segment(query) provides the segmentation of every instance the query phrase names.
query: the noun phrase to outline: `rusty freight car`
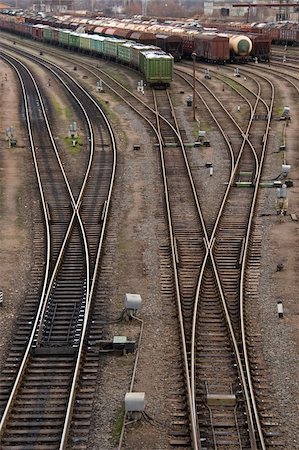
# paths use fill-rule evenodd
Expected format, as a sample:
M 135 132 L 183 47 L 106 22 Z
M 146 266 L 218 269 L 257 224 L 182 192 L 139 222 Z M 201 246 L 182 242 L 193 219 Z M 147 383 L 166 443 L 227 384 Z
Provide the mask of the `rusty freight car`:
M 202 60 L 209 62 L 216 63 L 224 63 L 230 61 L 230 55 L 229 38 L 210 33 L 202 33 L 195 38 L 195 51 L 197 59 Z
M 268 62 L 270 58 L 271 43 L 271 39 L 268 35 L 260 34 L 247 34 L 247 36 L 251 39 L 252 43 L 252 47 L 251 54 L 252 59 L 261 62 Z

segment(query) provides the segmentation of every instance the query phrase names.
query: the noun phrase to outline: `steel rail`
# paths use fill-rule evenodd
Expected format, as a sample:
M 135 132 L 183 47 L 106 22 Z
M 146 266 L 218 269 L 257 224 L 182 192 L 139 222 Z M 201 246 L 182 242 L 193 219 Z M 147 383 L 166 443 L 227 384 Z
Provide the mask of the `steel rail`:
M 179 291 L 180 293 L 177 268 L 175 246 L 175 239 L 173 229 L 170 205 L 167 178 L 163 152 L 163 143 L 160 134 L 152 122 L 132 105 L 123 97 L 118 94 L 117 91 L 113 90 L 120 98 L 144 120 L 147 122 L 154 132 L 158 141 L 161 161 L 161 166 L 164 190 L 166 210 L 167 214 L 169 234 L 173 267 L 174 269 L 174 280 L 178 310 L 179 322 L 183 348 L 185 372 L 191 417 L 191 433 L 193 445 L 193 450 L 199 450 L 197 435 L 197 427 L 193 420 L 195 416 L 192 410 L 191 393 L 188 372 L 188 364 L 186 350 L 186 346 L 184 338 L 185 334 L 183 324 L 183 316 L 182 312 Z M 122 447 L 126 416 L 127 416 L 125 412 L 118 448 L 120 450 Z M 133 379 L 130 386 L 133 388 Z M 159 115 L 164 121 L 165 119 Z
M 193 437 L 193 441 L 194 449 L 199 449 L 198 444 L 198 440 L 196 436 L 197 430 L 196 424 L 194 424 L 194 418 L 195 416 L 192 410 L 191 398 L 189 392 L 191 392 L 189 385 L 188 365 L 185 340 L 184 338 L 185 334 L 183 323 L 183 317 L 181 308 L 179 283 L 178 278 L 175 247 L 175 239 L 173 231 L 169 197 L 166 172 L 164 160 L 162 139 L 153 123 L 116 91 L 110 87 L 111 90 L 116 94 L 150 125 L 156 135 L 159 145 L 161 160 L 162 173 L 164 188 L 165 199 L 170 237 L 170 241 L 172 253 L 172 258 L 174 270 L 174 274 L 179 318 L 184 357 L 185 364 L 187 389 L 189 398 L 189 406 L 191 414 L 191 426 Z M 126 417 L 125 413 L 119 446 L 121 449 Z M 168 123 L 179 140 L 181 139 L 172 125 Z M 165 118 L 158 113 L 157 112 L 157 117 L 167 122 Z M 144 105 L 153 112 L 153 110 L 145 104 Z M 182 140 L 181 145 L 183 146 Z
M 273 74 L 278 74 L 280 78 L 281 78 L 293 85 L 297 91 L 298 88 L 293 82 L 288 79 L 291 78 L 299 82 L 299 78 L 293 73 L 288 73 L 282 72 L 278 70 L 275 70 L 276 67 L 274 67 L 274 71 L 272 66 L 276 66 L 279 67 L 287 69 L 290 68 L 295 69 L 293 70 L 298 71 L 299 66 L 286 66 L 285 64 L 277 63 L 276 62 L 271 65 L 271 68 L 267 67 L 263 67 L 263 71 L 269 72 Z M 260 71 L 260 68 L 255 66 L 250 66 L 258 72 Z
M 91 276 L 91 284 L 89 294 L 88 292 L 84 316 L 80 343 L 79 345 L 73 379 L 70 391 L 69 400 L 67 408 L 66 417 L 63 428 L 60 446 L 60 450 L 65 450 L 67 443 L 68 435 L 75 397 L 77 383 L 80 370 L 80 363 L 83 352 L 83 348 L 85 337 L 87 333 L 89 316 L 92 298 L 94 294 L 97 273 L 98 271 L 107 221 L 115 177 L 116 165 L 117 148 L 113 130 L 107 118 L 102 110 L 94 99 L 83 87 L 64 70 L 52 63 L 49 63 L 61 71 L 73 81 L 80 90 L 84 93 L 100 112 L 109 132 L 113 150 L 113 164 L 112 171 L 107 199 L 107 206 L 105 209 L 102 226 L 97 252 L 96 260 L 93 272 Z M 76 204 L 77 208 L 80 208 L 82 201 L 85 187 L 87 182 L 92 162 L 92 158 L 90 158 L 88 166 L 81 191 Z M 72 92 L 65 82 L 56 74 L 61 81 L 72 94 Z M 92 148 L 94 148 L 93 141 L 93 134 L 91 134 L 92 141 L 91 142 Z M 75 97 L 80 105 L 82 103 Z
M 115 91 L 114 90 L 114 92 L 115 92 Z M 134 107 L 134 109 L 135 109 L 135 108 Z
M 176 252 L 175 239 L 173 235 L 172 239 L 173 241 L 172 243 L 173 251 L 172 255 L 173 259 L 173 267 L 175 272 L 177 299 L 177 305 L 179 309 L 180 324 L 181 330 L 181 336 L 184 354 L 185 369 L 187 381 L 188 389 L 188 393 L 191 388 L 191 402 L 192 400 L 192 390 L 190 384 L 189 371 L 189 367 L 187 355 L 187 351 L 185 335 L 186 335 L 185 331 L 182 311 L 181 296 L 181 290 L 179 284 L 179 280 L 177 268 L 178 262 L 177 263 Z M 184 145 L 182 141 L 180 133 L 174 129 L 174 127 L 170 124 L 178 139 L 180 144 L 191 187 L 197 210 L 200 220 L 203 231 L 206 239 L 208 238 L 207 232 L 202 213 L 198 199 L 194 182 L 188 161 Z M 159 120 L 160 116 L 155 95 L 153 90 L 155 108 L 157 117 L 157 127 L 158 131 L 162 141 L 162 136 L 160 128 Z M 190 409 L 191 415 L 193 415 L 193 421 L 198 431 L 196 411 L 193 402 L 189 405 Z M 163 165 L 163 171 L 165 171 L 165 177 L 167 177 L 166 173 L 166 169 L 164 157 L 164 152 L 161 156 L 161 160 Z M 169 206 L 169 213 L 170 215 L 168 220 L 172 223 L 171 210 L 170 203 Z M 198 444 L 198 438 L 197 440 L 197 446 Z
M 46 307 L 47 301 L 51 291 L 53 282 L 58 272 L 61 261 L 63 257 L 65 248 L 68 241 L 75 217 L 77 216 L 81 229 L 84 244 L 86 263 L 87 295 L 89 297 L 89 258 L 88 247 L 85 230 L 79 213 L 82 197 L 88 177 L 88 174 L 86 175 L 77 203 L 74 198 L 60 159 L 59 155 L 50 127 L 39 89 L 32 75 L 25 65 L 18 61 L 20 65 L 24 68 L 30 77 L 35 87 L 40 103 L 51 141 L 60 167 L 70 194 L 74 211 L 62 244 L 52 275 L 48 284 L 48 287 L 45 297 L 41 298 L 40 305 L 37 316 L 25 353 L 18 375 L 15 382 L 0 423 L 0 433 L 3 434 L 4 430 L 4 425 L 8 419 L 8 415 L 12 405 L 28 360 L 30 350 L 36 333 L 42 322 Z M 93 153 L 94 143 L 91 123 L 81 103 L 78 101 L 86 116 L 90 130 L 90 140 L 91 156 Z M 90 170 L 92 161 L 92 155 L 90 158 L 88 169 Z
M 254 214 L 256 207 L 257 199 L 259 188 L 259 182 L 261 177 L 267 144 L 267 138 L 270 128 L 271 119 L 274 101 L 274 88 L 272 83 L 264 77 L 260 77 L 265 79 L 270 84 L 272 91 L 271 104 L 269 108 L 265 101 L 261 99 L 266 107 L 268 112 L 268 117 L 265 135 L 267 136 L 263 143 L 262 155 L 259 162 L 258 171 L 255 178 L 254 192 L 251 207 L 249 214 L 248 225 L 247 227 L 242 262 L 240 280 L 240 320 L 241 326 L 242 346 L 244 361 L 245 361 L 246 375 L 255 422 L 257 427 L 260 443 L 263 450 L 266 448 L 259 418 L 252 381 L 249 361 L 246 342 L 244 312 L 244 298 L 243 298 L 245 274 L 246 268 L 246 260 L 249 249 L 249 242 Z
M 110 136 L 112 141 L 113 151 L 114 156 L 113 161 L 113 166 L 107 200 L 107 206 L 103 218 L 103 224 L 99 242 L 95 266 L 93 273 L 91 286 L 86 307 L 86 312 L 84 316 L 82 331 L 83 338 L 86 334 L 87 327 L 92 295 L 93 295 L 96 281 L 96 275 L 98 268 L 104 236 L 108 214 L 109 206 L 111 199 L 116 167 L 116 144 L 112 129 L 108 120 L 99 106 L 91 96 L 74 80 L 73 80 L 78 87 L 85 93 L 94 104 L 100 112 L 110 132 Z M 70 394 L 70 400 L 68 404 L 67 413 L 60 446 L 61 449 L 66 447 L 70 419 L 73 407 L 76 384 L 76 380 L 79 372 L 80 356 L 83 350 L 83 340 L 82 338 L 79 346 L 77 362 L 74 373 L 74 376 Z M 80 196 L 75 207 L 79 208 L 81 200 Z M 61 70 L 68 76 L 66 72 L 59 68 Z M 86 181 L 88 176 L 86 173 Z M 73 215 L 75 215 L 75 210 Z
M 268 109 L 268 118 L 266 132 L 266 138 L 263 143 L 262 154 L 260 160 L 260 165 L 255 186 L 252 204 L 249 219 L 249 224 L 245 238 L 243 257 L 240 280 L 240 316 L 241 328 L 242 346 L 246 370 L 247 374 L 247 378 L 251 399 L 255 419 L 260 441 L 260 444 L 263 450 L 266 449 L 262 428 L 260 422 L 259 415 L 256 403 L 253 385 L 252 381 L 250 364 L 248 355 L 245 328 L 245 314 L 244 310 L 245 304 L 244 298 L 245 286 L 246 264 L 249 251 L 250 238 L 254 216 L 256 208 L 259 189 L 259 183 L 261 179 L 264 160 L 266 155 L 267 139 L 270 129 L 272 114 L 274 103 L 274 94 L 275 92 L 273 83 L 268 80 L 265 80 L 270 84 L 272 91 L 271 103 Z
M 15 70 L 20 82 L 24 102 L 26 122 L 29 136 L 29 141 L 35 170 L 41 199 L 42 207 L 46 229 L 46 263 L 44 279 L 41 294 L 41 300 L 33 326 L 33 330 L 36 328 L 39 320 L 39 315 L 42 308 L 42 303 L 46 290 L 47 283 L 50 271 L 50 257 L 51 241 L 50 228 L 47 213 L 47 209 L 41 178 L 39 173 L 37 160 L 35 152 L 35 148 L 31 126 L 28 103 L 25 86 L 21 75 L 18 69 L 3 55 L 0 56 Z M 29 353 L 34 337 L 34 333 L 30 334 L 28 345 L 26 349 L 16 378 L 15 385 L 19 385 L 27 363 Z M 0 422 L 0 444 L 10 407 L 15 395 L 15 391 L 13 390 L 6 406 Z
M 245 363 L 247 379 L 254 416 L 259 436 L 261 446 L 263 450 L 266 449 L 263 435 L 256 404 L 254 391 L 251 377 L 251 373 L 247 349 L 245 329 L 244 308 L 244 295 L 243 297 L 246 269 L 246 261 L 249 250 L 249 243 L 253 220 L 256 207 L 259 188 L 259 184 L 261 177 L 267 144 L 267 137 L 270 129 L 271 119 L 274 101 L 274 88 L 272 83 L 264 77 L 263 78 L 271 85 L 272 91 L 272 95 L 270 109 L 264 101 L 268 114 L 267 124 L 265 134 L 266 138 L 263 142 L 262 154 L 260 160 L 258 170 L 255 179 L 255 183 L 253 197 L 249 214 L 248 224 L 244 244 L 244 250 L 242 258 L 240 281 L 240 313 L 241 331 L 243 355 Z
M 242 134 L 244 137 L 242 146 L 238 158 L 237 163 L 232 172 L 232 176 L 230 180 L 230 185 L 233 183 L 233 178 L 237 169 L 238 165 L 244 146 L 245 141 L 248 135 L 249 129 L 251 125 L 255 109 L 257 106 L 259 99 L 257 98 L 254 110 L 251 107 L 251 117 L 245 137 L 242 130 Z M 197 294 L 198 294 L 196 299 L 198 303 L 198 300 L 200 286 L 206 263 L 208 259 L 208 253 L 211 252 L 210 245 L 211 247 L 211 243 L 206 234 L 204 240 L 208 245 L 207 251 L 204 260 L 199 278 L 200 282 L 198 285 Z M 247 401 L 246 403 L 250 405 L 248 396 L 246 390 L 246 381 L 245 377 L 243 373 L 240 355 L 237 355 L 238 365 L 239 372 L 242 383 Z M 196 412 L 194 382 L 195 376 L 191 376 L 192 390 L 193 411 Z M 234 344 L 235 352 L 238 352 L 238 348 L 236 344 L 236 339 L 234 338 L 234 334 L 229 317 L 229 322 L 231 334 L 231 339 Z M 251 424 L 250 429 L 250 437 L 252 444 L 253 448 L 255 448 L 254 435 L 254 429 L 252 420 L 250 420 Z M 191 366 L 194 371 L 194 353 L 192 358 L 191 356 Z M 250 416 L 250 407 L 251 406 L 247 407 L 249 418 Z M 195 344 L 192 343 L 191 348 L 194 351 Z M 196 311 L 193 315 L 193 319 L 196 318 Z M 223 293 L 222 292 L 223 301 L 225 301 Z M 189 167 L 187 160 L 186 162 L 187 166 Z M 228 191 L 230 186 L 226 189 L 228 193 Z M 172 111 L 173 116 L 174 111 Z M 220 290 L 222 289 L 220 285 Z M 223 202 L 225 202 L 225 198 Z M 159 128 L 159 122 L 158 125 Z
M 195 358 L 194 354 L 195 350 L 195 336 L 196 320 L 197 314 L 196 314 L 198 303 L 201 282 L 207 259 L 206 257 L 204 263 L 202 267 L 199 279 L 198 289 L 196 294 L 195 303 L 195 311 L 193 315 L 194 322 L 193 325 L 193 333 L 191 349 L 192 354 L 191 359 L 191 373 L 192 391 L 194 403 L 194 409 L 195 407 L 195 390 L 194 383 L 195 379 L 194 368 L 194 362 Z M 264 100 L 260 98 L 260 85 L 258 95 L 251 91 L 247 87 L 247 90 L 254 94 L 256 98 L 256 102 L 253 110 L 250 104 L 251 113 L 251 117 L 250 122 L 247 129 L 246 135 L 242 134 L 245 137 L 247 138 L 249 133 L 254 113 L 257 107 L 259 101 L 262 101 L 266 107 L 268 111 L 268 119 L 270 122 L 270 116 L 269 112 L 268 107 Z M 261 434 L 261 429 L 259 424 L 259 420 L 256 413 L 255 404 L 255 399 L 253 395 L 253 391 L 250 389 L 250 395 L 253 402 L 253 408 L 259 434 L 259 437 L 262 444 L 262 449 L 264 444 L 263 437 Z M 254 432 L 254 424 L 252 419 L 250 406 L 247 409 L 249 414 L 251 425 L 251 433 L 250 431 L 252 445 L 256 445 L 254 441 L 255 441 Z M 255 183 L 257 180 L 258 176 L 261 171 L 261 166 L 259 166 L 257 156 L 250 142 L 249 142 L 253 150 L 253 154 L 255 157 L 257 172 L 255 176 Z M 211 240 L 208 244 L 209 250 L 211 253 L 211 242 L 214 237 L 215 232 L 217 227 L 218 221 L 216 221 L 212 235 Z M 243 384 L 245 391 L 245 395 L 249 401 L 249 396 L 247 396 L 247 388 L 245 383 L 246 379 L 242 373 L 241 379 L 243 380 Z M 240 151 L 236 164 L 234 172 L 236 171 L 241 155 L 242 151 Z M 229 183 L 233 182 L 234 173 Z M 226 202 L 224 197 L 222 205 Z M 220 218 L 221 210 L 219 212 L 218 218 Z M 227 194 L 230 187 L 228 185 Z M 250 405 L 250 401 L 246 403 Z M 266 141 L 263 145 L 266 146 Z M 247 377 L 248 377 L 248 372 L 246 373 Z M 213 96 L 215 95 L 210 91 Z M 243 98 L 243 95 L 239 93 Z M 239 368 L 243 367 L 239 365 Z
M 219 275 L 217 267 L 212 250 L 215 242 L 215 238 L 214 238 L 209 248 L 209 254 L 212 264 L 217 283 L 218 288 L 227 323 L 237 362 L 237 367 L 242 384 L 245 400 L 246 401 L 245 405 L 249 421 L 248 425 L 249 429 L 249 433 L 251 445 L 251 450 L 257 450 L 257 446 L 254 429 L 254 424 L 250 404 L 250 398 L 248 393 L 246 380 L 243 369 L 242 365 L 242 361 L 234 331 L 229 312 L 227 306 L 224 291 L 223 293 L 222 284 Z
M 215 235 L 230 191 L 242 156 L 246 140 L 247 140 L 252 122 L 254 113 L 258 103 L 259 99 L 257 98 L 254 108 L 251 111 L 251 116 L 248 124 L 246 134 L 242 132 L 243 140 L 235 165 L 232 169 L 231 174 L 226 191 L 223 198 L 213 229 L 210 239 L 206 242 L 215 273 L 222 302 L 225 312 L 227 321 L 231 335 L 231 339 L 235 350 L 235 354 L 237 359 L 239 376 L 240 376 L 246 401 L 246 407 L 249 419 L 249 423 L 250 437 L 252 448 L 256 448 L 254 441 L 254 427 L 246 384 L 246 379 L 243 372 L 242 363 L 239 353 L 229 315 L 220 279 L 216 265 L 215 265 L 212 253 L 212 249 L 215 239 Z M 195 337 L 196 331 L 197 315 L 199 300 L 199 296 L 204 273 L 208 259 L 206 257 L 205 263 L 201 268 L 199 279 L 196 292 L 193 319 L 192 333 L 191 354 L 191 375 L 192 395 L 195 409 L 195 394 Z M 255 155 L 257 162 L 257 157 L 255 151 L 253 151 L 253 155 Z
M 196 78 L 196 81 L 202 85 L 212 96 L 217 102 L 225 112 L 226 114 L 231 120 L 239 131 L 244 140 L 242 145 L 244 146 L 247 142 L 251 149 L 256 161 L 256 167 L 258 167 L 258 160 L 255 154 L 254 148 L 249 138 L 249 128 L 245 133 L 234 118 L 217 97 L 207 85 L 203 83 L 200 79 Z M 245 99 L 249 106 L 251 111 L 251 121 L 254 114 L 252 111 L 252 106 L 242 93 L 238 92 L 237 90 L 233 88 L 241 97 Z M 190 85 L 191 85 L 181 73 L 186 74 L 183 70 L 176 69 L 176 73 L 186 81 Z M 204 104 L 209 111 L 210 109 L 208 106 L 206 101 L 204 100 L 202 95 L 196 90 L 198 96 Z M 188 73 L 189 77 L 192 75 Z M 252 92 L 252 94 L 257 95 Z
M 75 83 L 97 108 L 102 116 L 109 132 L 113 151 L 113 164 L 111 176 L 108 193 L 106 201 L 106 206 L 103 218 L 101 231 L 93 273 L 91 275 L 91 283 L 90 290 L 86 305 L 82 329 L 82 338 L 79 345 L 77 360 L 70 392 L 70 399 L 67 410 L 66 419 L 64 426 L 59 450 L 64 450 L 66 449 L 71 417 L 75 400 L 76 387 L 77 385 L 80 369 L 80 363 L 83 352 L 83 347 L 86 337 L 88 329 L 88 324 L 90 309 L 95 290 L 96 280 L 100 262 L 100 257 L 101 257 L 109 210 L 115 178 L 117 159 L 117 147 L 115 138 L 112 127 L 103 110 L 99 106 L 92 96 L 80 86 L 80 84 L 73 80 Z M 62 71 L 66 74 L 68 72 Z

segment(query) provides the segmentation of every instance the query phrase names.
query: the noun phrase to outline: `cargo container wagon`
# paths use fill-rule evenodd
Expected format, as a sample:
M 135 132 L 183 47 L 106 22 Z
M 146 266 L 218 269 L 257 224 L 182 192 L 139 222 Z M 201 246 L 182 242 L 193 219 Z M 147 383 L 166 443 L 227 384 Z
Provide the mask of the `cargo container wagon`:
M 147 81 L 152 87 L 162 88 L 168 86 L 172 80 L 174 58 L 170 55 L 168 55 L 160 51 L 149 50 L 140 53 L 140 71 L 144 74 Z
M 195 42 L 195 50 L 196 58 L 200 60 L 206 61 L 212 63 L 223 64 L 230 61 L 230 57 L 229 38 L 220 36 L 216 34 L 202 33 L 196 37 Z
M 267 62 L 270 60 L 270 56 L 271 42 L 269 36 L 267 36 L 259 34 L 253 35 L 255 34 L 248 34 L 248 37 L 251 39 L 252 43 L 252 48 L 250 56 L 254 61 L 256 60 L 259 62 Z
M 53 28 L 47 25 L 41 24 L 32 25 L 24 22 L 19 25 L 19 29 L 15 30 L 15 23 L 10 17 L 0 14 L 0 28 L 13 33 L 23 35 L 48 44 L 57 45 L 76 51 L 86 52 L 96 57 L 106 58 L 131 67 L 142 73 L 147 84 L 157 88 L 164 88 L 169 86 L 173 78 L 173 65 L 174 59 L 172 55 L 166 53 L 157 47 L 138 44 L 131 41 L 109 37 L 95 35 L 91 35 L 70 30 Z

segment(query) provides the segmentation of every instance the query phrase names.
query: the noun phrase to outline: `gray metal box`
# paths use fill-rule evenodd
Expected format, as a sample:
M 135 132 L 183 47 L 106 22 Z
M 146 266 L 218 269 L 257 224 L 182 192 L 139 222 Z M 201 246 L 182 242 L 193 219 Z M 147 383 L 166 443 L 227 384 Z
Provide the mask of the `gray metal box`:
M 129 411 L 134 412 L 139 412 L 144 411 L 145 403 L 145 393 L 143 392 L 133 392 L 129 393 L 126 393 L 125 398 L 125 409 L 127 413 Z
M 124 347 L 127 342 L 127 337 L 125 336 L 114 336 L 113 339 L 113 348 L 116 349 L 120 349 L 124 348 Z
M 135 310 L 139 310 L 141 307 L 142 300 L 140 295 L 138 294 L 134 294 L 126 293 L 125 296 L 125 308 L 128 309 Z

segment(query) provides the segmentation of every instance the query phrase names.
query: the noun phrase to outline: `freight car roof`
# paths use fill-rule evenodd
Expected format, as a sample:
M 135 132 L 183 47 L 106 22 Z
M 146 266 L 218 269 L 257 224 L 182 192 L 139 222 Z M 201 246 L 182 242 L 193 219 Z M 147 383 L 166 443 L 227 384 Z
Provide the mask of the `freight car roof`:
M 145 51 L 141 53 L 146 57 L 144 58 L 151 59 L 160 59 L 162 56 L 163 58 L 164 59 L 173 59 L 173 57 L 171 55 L 167 54 L 162 51 Z

